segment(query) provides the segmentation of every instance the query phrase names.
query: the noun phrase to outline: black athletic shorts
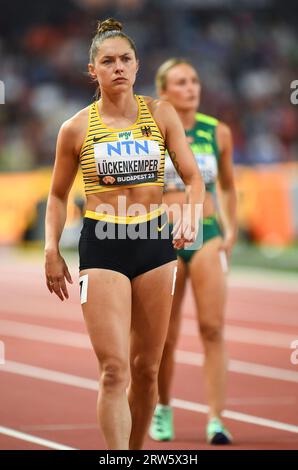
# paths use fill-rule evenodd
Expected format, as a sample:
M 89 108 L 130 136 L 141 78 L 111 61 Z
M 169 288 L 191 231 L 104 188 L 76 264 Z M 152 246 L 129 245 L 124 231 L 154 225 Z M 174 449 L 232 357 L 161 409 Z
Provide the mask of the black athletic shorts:
M 149 213 L 145 216 L 127 217 L 108 216 L 90 211 L 86 211 L 79 241 L 80 271 L 91 268 L 99 268 L 117 271 L 127 276 L 130 280 L 137 276 L 162 265 L 177 259 L 177 256 L 172 244 L 171 230 L 169 226 L 166 212 L 160 213 L 160 209 Z

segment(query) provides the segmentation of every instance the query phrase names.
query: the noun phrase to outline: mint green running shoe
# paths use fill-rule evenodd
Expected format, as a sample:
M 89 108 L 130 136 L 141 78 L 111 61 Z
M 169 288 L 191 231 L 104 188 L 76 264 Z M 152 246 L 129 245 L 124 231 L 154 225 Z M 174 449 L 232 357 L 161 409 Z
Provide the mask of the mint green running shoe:
M 224 426 L 222 422 L 219 418 L 214 418 L 210 419 L 207 425 L 206 430 L 207 442 L 212 445 L 224 445 L 231 444 L 233 440 L 231 435 L 227 429 Z
M 154 413 L 150 427 L 149 431 L 149 435 L 153 440 L 160 441 L 169 441 L 174 438 L 173 419 L 173 411 L 171 407 L 165 405 L 157 404 Z

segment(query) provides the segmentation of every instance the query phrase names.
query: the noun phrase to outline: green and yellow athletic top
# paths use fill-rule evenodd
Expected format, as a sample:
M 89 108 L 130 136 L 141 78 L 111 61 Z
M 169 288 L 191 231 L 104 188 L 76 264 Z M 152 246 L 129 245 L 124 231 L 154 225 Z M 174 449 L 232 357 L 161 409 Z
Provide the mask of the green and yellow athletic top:
M 190 138 L 190 145 L 195 157 L 204 181 L 207 191 L 214 192 L 218 173 L 219 151 L 216 139 L 216 129 L 218 124 L 218 120 L 210 116 L 197 112 L 195 117 L 196 121 L 194 127 L 190 130 L 186 130 L 186 136 Z M 165 165 L 165 191 L 172 190 L 184 191 L 185 187 L 183 182 L 176 171 L 169 156 L 167 154 Z
M 108 128 L 103 122 L 98 110 L 98 101 L 93 102 L 89 107 L 89 113 L 88 130 L 80 154 L 80 159 L 86 195 L 99 192 L 111 191 L 127 187 L 154 186 L 164 186 L 165 141 L 143 97 L 135 95 L 138 105 L 138 118 L 134 124 L 124 129 L 116 129 Z

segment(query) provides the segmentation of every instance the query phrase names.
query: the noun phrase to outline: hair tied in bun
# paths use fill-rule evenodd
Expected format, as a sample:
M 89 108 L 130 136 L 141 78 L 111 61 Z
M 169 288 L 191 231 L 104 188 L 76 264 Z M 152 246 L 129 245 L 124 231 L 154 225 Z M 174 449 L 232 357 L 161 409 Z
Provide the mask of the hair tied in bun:
M 105 20 L 101 22 L 101 21 L 98 22 L 97 29 L 97 34 L 101 35 L 108 31 L 122 31 L 123 27 L 122 28 L 122 23 L 112 18 L 109 18 Z

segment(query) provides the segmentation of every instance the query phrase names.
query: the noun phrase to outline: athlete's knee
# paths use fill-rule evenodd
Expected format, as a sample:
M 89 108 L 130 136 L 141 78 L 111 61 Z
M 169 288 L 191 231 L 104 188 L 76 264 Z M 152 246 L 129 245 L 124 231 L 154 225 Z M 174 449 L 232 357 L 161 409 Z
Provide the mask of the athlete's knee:
M 223 337 L 223 323 L 219 322 L 210 323 L 208 322 L 206 323 L 201 323 L 200 326 L 200 332 L 203 340 L 209 342 L 218 342 L 222 341 Z
M 157 385 L 157 380 L 159 368 L 159 361 L 153 361 L 149 357 L 145 357 L 141 355 L 137 355 L 132 361 L 131 366 L 131 371 L 132 381 L 137 383 L 147 388 L 153 385 Z
M 111 359 L 104 362 L 101 366 L 101 385 L 106 391 L 110 390 L 121 389 L 125 390 L 127 386 L 128 380 L 128 367 L 124 360 L 118 359 Z

